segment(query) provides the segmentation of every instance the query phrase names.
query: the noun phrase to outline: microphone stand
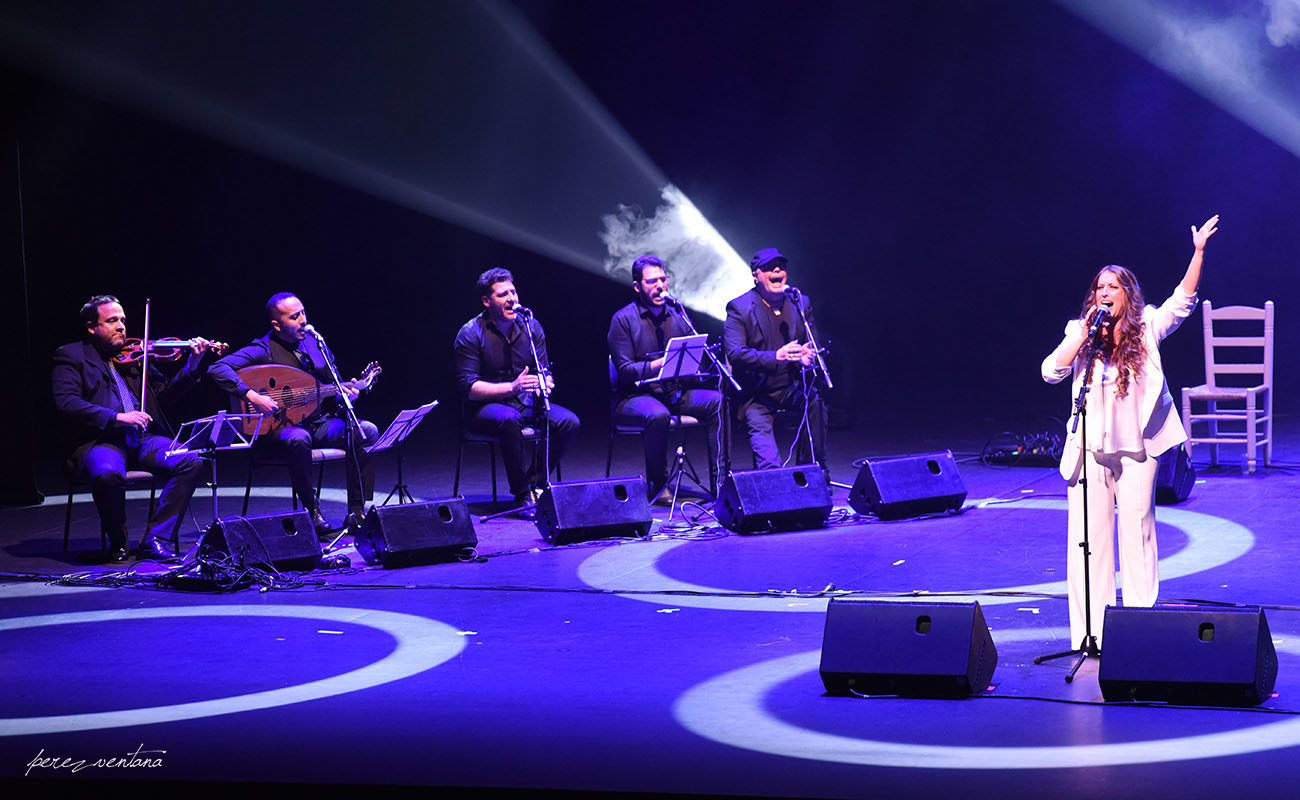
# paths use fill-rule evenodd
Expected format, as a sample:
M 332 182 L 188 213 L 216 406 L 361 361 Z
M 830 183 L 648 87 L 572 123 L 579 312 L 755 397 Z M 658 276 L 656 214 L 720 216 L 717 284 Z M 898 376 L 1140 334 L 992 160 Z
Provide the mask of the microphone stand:
M 820 371 L 825 380 L 827 389 L 833 389 L 833 383 L 827 366 L 822 355 L 822 349 L 817 343 L 813 329 L 809 323 L 802 302 L 802 293 L 794 287 L 787 287 L 787 291 L 794 302 L 795 306 L 798 311 L 815 357 L 816 369 Z
M 822 355 L 822 351 L 817 341 L 812 327 L 809 323 L 802 301 L 803 294 L 796 288 L 792 286 L 786 286 L 785 293 L 790 297 L 798 312 L 809 340 L 808 344 L 812 347 L 815 360 L 814 373 L 820 371 L 825 381 L 827 390 L 833 389 L 833 383 L 827 366 Z M 815 451 L 814 439 L 811 424 L 808 418 L 808 406 L 809 402 L 808 391 L 804 392 L 804 413 L 803 420 L 807 428 L 807 433 L 809 440 L 809 451 L 815 463 L 817 455 Z M 826 411 L 823 403 L 821 411 L 824 424 Z M 797 449 L 792 448 L 792 454 Z
M 1074 655 L 1079 656 L 1064 681 L 1070 683 L 1087 657 L 1100 657 L 1101 652 L 1092 629 L 1090 564 L 1091 554 L 1089 532 L 1087 461 L 1087 446 L 1086 401 L 1096 361 L 1097 341 L 1091 334 L 1086 347 L 1086 366 L 1084 378 L 1075 402 L 1075 413 L 1070 433 L 1081 429 L 1082 463 L 1079 480 L 1082 493 L 1082 539 L 1078 546 L 1083 549 L 1083 569 L 1085 612 L 1085 633 L 1077 648 L 1049 655 L 1036 657 L 1033 663 L 1040 664 L 1048 660 Z M 1100 325 L 1096 326 L 1100 333 Z
M 355 444 L 355 438 L 362 430 L 351 399 L 344 389 L 343 381 L 337 369 L 333 355 L 325 341 L 323 335 L 312 326 L 307 326 L 306 331 L 316 339 L 329 371 L 339 399 L 345 409 L 345 418 L 346 448 L 349 466 L 354 472 L 358 488 L 362 488 L 363 480 L 361 467 Z
M 538 439 L 537 446 L 540 456 L 542 470 L 540 478 L 541 489 L 549 489 L 549 433 L 550 391 L 547 385 L 547 378 L 550 374 L 549 367 L 542 364 L 530 324 L 533 319 L 532 312 L 518 305 L 515 309 L 517 322 L 522 319 L 522 328 L 527 339 L 539 380 L 539 387 L 533 403 L 533 415 Z M 499 517 L 515 515 L 529 508 L 528 504 L 481 517 L 479 522 L 485 522 Z
M 719 492 L 730 471 L 731 462 L 730 453 L 730 432 L 731 394 L 722 391 L 723 403 L 719 411 L 719 429 L 722 440 L 715 443 L 722 458 L 716 477 L 717 485 L 711 488 L 715 495 Z M 717 356 L 718 345 L 706 345 L 705 352 L 711 364 L 716 366 L 720 375 L 719 388 L 721 390 L 722 377 L 726 379 L 736 393 L 743 390 L 725 360 Z M 675 314 L 686 325 L 693 335 L 698 335 L 698 331 L 685 311 L 684 305 L 674 297 L 666 301 L 669 311 Z M 679 447 L 679 459 L 675 471 L 678 475 L 679 486 L 684 452 Z

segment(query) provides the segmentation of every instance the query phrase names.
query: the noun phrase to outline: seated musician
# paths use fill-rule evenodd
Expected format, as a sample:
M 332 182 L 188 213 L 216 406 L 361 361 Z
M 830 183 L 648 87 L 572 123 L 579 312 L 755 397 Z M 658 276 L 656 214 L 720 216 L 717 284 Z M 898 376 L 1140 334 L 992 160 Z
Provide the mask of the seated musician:
M 548 455 L 540 448 L 531 467 L 525 467 L 523 427 L 540 425 L 542 401 L 539 396 L 540 382 L 545 380 L 548 393 L 553 386 L 543 329 L 537 320 L 516 311 L 519 299 L 510 271 L 497 267 L 480 274 L 477 284 L 484 309 L 461 327 L 454 341 L 454 357 L 458 389 L 464 403 L 464 423 L 469 431 L 497 436 L 511 492 L 518 506 L 535 503 L 539 488 L 548 482 L 547 472 L 556 465 L 581 426 L 578 417 L 566 408 L 549 403 L 549 466 L 543 467 Z M 532 356 L 535 345 L 537 360 Z
M 205 339 L 191 339 L 191 352 L 181 371 L 167 379 L 151 358 L 143 406 L 141 402 L 141 360 L 124 363 L 115 360 L 126 344 L 125 311 L 115 296 L 99 295 L 91 298 L 80 310 L 86 333 L 82 340 L 57 348 L 51 377 L 54 402 L 68 428 L 72 446 L 68 469 L 89 479 L 102 528 L 110 543 L 106 561 L 119 562 L 127 560 L 127 522 L 125 510 L 125 473 L 130 467 L 168 476 L 157 506 L 137 550 L 141 558 L 169 560 L 176 556 L 165 544 L 183 517 L 202 472 L 202 460 L 191 453 L 167 455 L 173 435 L 161 411 L 160 401 L 191 385 L 200 373 L 201 359 L 212 344 Z
M 652 502 L 671 503 L 672 495 L 668 485 L 667 454 L 669 419 L 672 414 L 695 416 L 707 424 L 710 491 L 716 495 L 720 475 L 722 393 L 690 381 L 638 383 L 655 377 L 664 363 L 664 353 L 667 342 L 674 337 L 691 335 L 694 331 L 685 318 L 685 310 L 671 307 L 665 298 L 669 279 L 662 261 L 655 255 L 642 255 L 632 265 L 632 285 L 637 298 L 613 314 L 606 341 L 616 372 L 620 398 L 614 410 L 615 422 L 641 427 L 649 495 Z
M 823 402 L 815 369 L 817 355 L 808 329 L 817 330 L 810 298 L 788 285 L 788 260 L 777 248 L 765 248 L 756 252 L 750 262 L 754 288 L 727 303 L 723 335 L 727 356 L 743 389 L 738 400 L 737 414 L 748 433 L 756 469 L 778 468 L 784 463 L 777 444 L 775 429 L 778 422 L 787 422 L 797 429 L 793 463 L 804 464 L 816 461 L 829 476 L 826 447 L 827 429 Z
M 342 526 L 331 525 L 322 514 L 311 476 L 311 452 L 314 447 L 348 449 L 349 427 L 345 409 L 326 410 L 322 405 L 298 420 L 280 414 L 258 438 L 259 442 L 270 440 L 283 448 L 287 456 L 289 474 L 294 493 L 307 511 L 318 534 L 325 535 L 346 527 L 359 527 L 367 502 L 373 498 L 374 470 L 364 446 L 374 442 L 378 435 L 378 428 L 370 421 L 360 420 L 361 436 L 351 436 L 352 449 L 347 460 L 347 518 Z M 266 392 L 266 386 L 251 387 L 240 373 L 247 368 L 262 365 L 278 365 L 303 370 L 301 380 L 312 387 L 317 382 L 333 387 L 333 378 L 318 340 L 308 333 L 308 322 L 303 303 L 291 292 L 282 292 L 272 296 L 265 304 L 271 331 L 246 346 L 215 362 L 207 371 L 215 383 L 240 401 L 246 401 L 250 413 L 273 415 L 281 410 L 280 403 Z M 342 387 L 351 400 L 360 394 L 355 382 L 346 382 Z

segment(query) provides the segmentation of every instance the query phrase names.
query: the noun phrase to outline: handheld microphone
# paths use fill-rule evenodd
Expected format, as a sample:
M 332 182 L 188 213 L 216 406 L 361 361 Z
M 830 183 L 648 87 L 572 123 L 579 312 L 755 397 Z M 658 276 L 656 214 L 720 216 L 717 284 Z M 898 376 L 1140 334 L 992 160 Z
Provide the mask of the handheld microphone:
M 1109 316 L 1109 310 L 1104 306 L 1100 306 L 1088 331 L 1088 337 L 1094 336 Z
M 532 310 L 520 304 L 516 303 L 510 309 L 517 314 L 521 314 L 527 316 L 532 316 Z

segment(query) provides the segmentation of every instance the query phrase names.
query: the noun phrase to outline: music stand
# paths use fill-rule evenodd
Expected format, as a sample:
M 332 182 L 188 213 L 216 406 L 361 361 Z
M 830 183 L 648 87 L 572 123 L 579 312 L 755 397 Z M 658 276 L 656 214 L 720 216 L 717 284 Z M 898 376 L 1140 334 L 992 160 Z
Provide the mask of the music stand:
M 260 419 L 263 415 L 231 413 L 224 411 L 212 416 L 189 421 L 183 423 L 173 441 L 176 446 L 165 452 L 167 456 L 184 453 L 195 453 L 210 463 L 214 521 L 220 518 L 218 507 L 218 486 L 215 453 L 219 451 L 251 449 L 257 438 L 259 430 L 254 426 L 251 438 L 243 433 L 243 425 L 246 420 Z
M 397 482 L 381 505 L 386 505 L 396 492 L 400 504 L 415 501 L 404 481 L 403 474 L 403 463 L 402 444 L 432 409 L 440 404 L 437 399 L 416 408 L 402 410 L 372 445 L 366 448 L 366 452 L 372 455 L 396 447 L 397 459 Z
M 663 355 L 664 360 L 657 375 L 652 378 L 636 381 L 637 387 L 669 380 L 688 378 L 710 378 L 714 376 L 702 372 L 701 367 L 708 352 L 707 334 L 696 334 L 674 337 L 668 340 Z M 680 479 L 683 474 L 688 474 L 696 485 L 708 492 L 698 473 L 680 446 L 675 466 L 663 486 L 676 482 L 674 501 L 680 488 Z M 662 487 L 650 487 L 657 491 Z
M 664 361 L 655 377 L 638 381 L 634 385 L 641 386 L 650 383 L 677 378 L 701 377 L 701 367 L 707 346 L 707 334 L 696 334 L 670 338 L 664 352 Z

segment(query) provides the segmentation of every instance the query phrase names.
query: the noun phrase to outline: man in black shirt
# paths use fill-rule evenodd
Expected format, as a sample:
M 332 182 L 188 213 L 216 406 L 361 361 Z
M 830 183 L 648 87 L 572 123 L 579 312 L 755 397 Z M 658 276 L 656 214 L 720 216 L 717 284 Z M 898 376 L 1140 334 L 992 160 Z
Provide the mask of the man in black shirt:
M 473 432 L 498 436 L 510 490 L 519 505 L 535 503 L 538 487 L 548 479 L 541 466 L 547 456 L 540 447 L 532 467 L 525 467 L 523 428 L 540 425 L 542 401 L 539 395 L 543 380 L 548 394 L 555 384 L 550 374 L 544 330 L 529 312 L 519 312 L 518 296 L 510 271 L 496 267 L 481 274 L 477 283 L 484 310 L 463 325 L 455 338 L 454 351 L 457 385 L 462 400 L 465 426 Z M 581 425 L 574 413 L 552 402 L 546 415 L 549 428 L 549 467 L 558 463 Z
M 669 420 L 672 414 L 693 416 L 704 421 L 707 427 L 710 492 L 716 495 L 720 474 L 722 394 L 717 390 L 680 382 L 664 385 L 658 382 L 637 386 L 637 382 L 655 377 L 663 364 L 666 344 L 672 337 L 692 335 L 693 329 L 685 318 L 685 311 L 666 299 L 669 279 L 662 261 L 656 256 L 647 254 L 638 258 L 632 265 L 633 288 L 637 298 L 613 315 L 607 336 L 608 347 L 617 376 L 618 391 L 621 397 L 614 410 L 615 422 L 642 427 L 648 489 L 650 498 L 655 501 L 672 500 L 667 484 L 667 455 Z
M 120 364 L 113 359 L 125 346 L 125 312 L 116 297 L 101 295 L 92 297 L 80 311 L 87 335 L 80 341 L 65 345 L 55 352 L 52 379 L 53 399 L 71 434 L 72 452 L 67 463 L 71 471 L 88 477 L 103 530 L 109 541 L 108 561 L 118 562 L 127 560 L 127 529 L 125 508 L 125 474 L 129 467 L 167 475 L 168 479 L 138 550 L 142 558 L 169 559 L 175 556 L 163 542 L 170 538 L 185 513 L 202 471 L 202 460 L 190 453 L 166 455 L 172 444 L 172 433 L 162 413 L 160 398 L 191 386 L 200 373 L 200 360 L 211 344 L 202 338 L 193 340 L 191 353 L 181 372 L 166 380 L 151 361 L 144 405 L 140 404 L 141 363 Z
M 736 411 L 747 428 L 756 469 L 774 468 L 783 465 L 773 429 L 778 419 L 796 424 L 796 463 L 809 463 L 814 459 L 826 470 L 826 430 L 823 404 L 815 384 L 816 374 L 812 368 L 816 360 L 803 319 L 816 331 L 810 298 L 787 285 L 787 260 L 776 248 L 765 248 L 755 253 L 750 264 L 755 288 L 729 302 L 724 327 L 724 344 L 727 356 L 743 389 Z
M 265 306 L 271 329 L 267 334 L 214 363 L 207 372 L 218 386 L 264 414 L 275 414 L 281 405 L 273 398 L 248 385 L 237 373 L 248 367 L 271 364 L 299 368 L 322 384 L 333 385 L 333 378 L 319 340 L 308 334 L 308 322 L 303 303 L 293 293 L 283 292 L 272 296 Z M 258 443 L 269 440 L 284 448 L 292 487 L 298 500 L 309 513 L 318 534 L 326 534 L 341 529 L 327 522 L 321 511 L 311 474 L 313 448 L 348 449 L 348 424 L 345 413 L 337 415 L 319 409 L 297 424 L 282 424 L 259 436 Z M 364 447 L 374 442 L 378 435 L 378 428 L 370 421 L 360 420 L 361 434 L 352 436 L 353 449 L 347 460 L 347 490 L 348 516 L 343 526 L 359 527 L 368 501 L 373 497 L 374 471 L 370 458 Z M 360 393 L 352 381 L 342 384 L 350 399 L 355 399 Z

